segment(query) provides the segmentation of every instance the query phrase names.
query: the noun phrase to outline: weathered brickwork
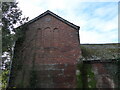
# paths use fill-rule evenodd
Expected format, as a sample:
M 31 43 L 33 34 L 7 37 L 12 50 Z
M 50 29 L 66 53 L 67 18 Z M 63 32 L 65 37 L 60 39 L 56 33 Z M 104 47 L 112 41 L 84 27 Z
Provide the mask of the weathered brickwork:
M 109 63 L 104 64 L 106 63 L 94 63 L 93 65 L 92 63 L 93 69 L 93 73 L 94 71 L 96 79 L 97 83 L 96 81 L 96 87 L 99 88 L 116 88 L 117 86 L 118 85 L 114 82 L 113 78 L 115 78 L 113 74 L 111 77 L 111 75 L 105 67 L 105 65 L 109 64 L 107 65 L 111 66 Z M 111 71 L 113 71 L 113 68 L 115 67 L 112 67 Z M 112 90 L 114 89 L 109 89 Z M 112 64 L 114 64 L 113 62 Z M 108 67 L 109 66 L 107 66 L 107 67 Z M 116 76 L 116 78 L 117 78 L 117 77 Z M 115 84 L 116 84 L 116 85 L 115 86 Z
M 75 88 L 76 86 L 76 69 L 77 59 L 81 58 L 80 57 L 80 50 L 79 46 L 80 44 L 78 35 L 79 33 L 79 31 L 67 24 L 53 16 L 49 14 L 46 14 L 46 15 L 33 22 L 28 25 L 28 29 L 26 30 L 25 39 L 19 51 L 14 54 L 19 53 L 21 59 L 19 60 L 22 62 L 21 65 L 21 69 L 18 71 L 14 71 L 14 68 L 12 68 L 11 77 L 13 76 L 12 80 L 11 78 L 10 81 L 10 85 L 8 86 L 15 87 L 20 87 L 24 88 L 28 87 L 37 88 Z M 16 73 L 16 75 L 12 75 L 15 73 Z M 14 66 L 14 61 L 13 64 Z
M 118 67 L 116 59 L 111 59 L 113 60 L 108 59 L 110 60 L 90 60 L 82 62 L 84 63 L 83 67 L 79 69 L 82 74 L 79 74 L 83 77 L 81 78 L 85 78 L 86 81 L 84 82 L 85 81 L 81 81 L 83 82 L 83 86 L 91 88 L 109 88 L 111 90 L 115 89 L 113 88 L 118 88 L 118 76 L 117 71 L 118 73 Z M 84 75 L 84 76 L 81 75 L 85 74 Z

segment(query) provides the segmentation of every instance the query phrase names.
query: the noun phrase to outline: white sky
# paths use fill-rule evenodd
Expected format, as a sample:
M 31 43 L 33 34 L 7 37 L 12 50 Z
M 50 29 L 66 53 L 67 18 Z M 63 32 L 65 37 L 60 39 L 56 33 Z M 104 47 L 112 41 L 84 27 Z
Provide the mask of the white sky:
M 119 0 L 97 0 L 97 2 L 94 1 L 96 0 L 16 0 L 19 2 L 19 6 L 22 11 L 23 11 L 23 15 L 27 16 L 31 19 L 35 18 L 36 17 L 41 14 L 47 10 L 49 10 L 63 18 L 75 24 L 76 25 L 80 26 L 80 42 L 83 43 L 118 43 L 118 3 L 117 1 Z M 85 2 L 80 2 L 83 1 Z M 108 1 L 110 2 L 105 2 Z

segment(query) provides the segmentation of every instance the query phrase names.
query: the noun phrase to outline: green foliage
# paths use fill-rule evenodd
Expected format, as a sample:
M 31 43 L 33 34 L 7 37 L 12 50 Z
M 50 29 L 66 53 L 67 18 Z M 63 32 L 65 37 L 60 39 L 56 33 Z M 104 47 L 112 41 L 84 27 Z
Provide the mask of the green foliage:
M 2 28 L 2 49 L 3 47 L 2 52 L 8 51 L 6 52 L 11 52 L 11 48 L 13 47 L 13 42 L 14 44 L 17 35 L 16 34 L 12 34 L 13 32 L 16 33 L 17 31 L 18 30 L 14 28 L 14 25 L 17 24 L 21 24 L 25 23 L 28 19 L 29 18 L 22 18 L 22 11 L 18 8 L 17 4 L 19 3 L 13 2 L 3 2 L 2 5 L 2 25 L 3 23 Z
M 0 80 L 2 83 L 2 88 L 6 88 L 6 84 L 8 80 L 9 72 L 9 70 L 6 70 L 2 71 L 2 72 L 0 76 Z
M 25 30 L 27 30 L 27 24 L 25 24 L 23 25 L 18 28 L 17 29 L 16 34 L 17 44 L 18 42 L 20 47 L 23 42 L 25 37 Z
M 77 88 L 96 88 L 96 82 L 94 73 L 92 71 L 92 66 L 90 64 L 86 64 L 82 63 L 81 64 L 77 64 L 79 65 L 77 66 L 79 71 L 81 72 L 77 75 Z
M 96 52 L 89 48 L 82 46 L 81 45 L 82 57 L 85 58 L 87 61 L 87 59 L 92 58 L 92 56 L 96 54 Z
M 77 87 L 80 88 L 95 88 L 96 87 L 96 83 L 94 73 L 92 71 L 92 66 L 90 64 L 86 64 L 83 62 L 79 64 L 78 65 L 78 69 L 80 72 L 78 76 L 77 74 Z M 92 58 L 93 58 L 94 55 L 96 55 L 97 51 L 94 51 L 93 49 L 82 46 L 81 45 L 82 56 L 81 60 L 84 60 L 82 59 L 87 60 L 88 60 Z
M 83 86 L 82 77 L 83 77 L 81 72 L 82 66 L 84 64 L 78 64 L 77 67 L 80 72 L 77 76 L 77 88 L 83 88 Z
M 92 66 L 89 64 L 87 64 L 87 73 L 88 83 L 88 87 L 91 88 L 96 88 L 96 82 L 94 73 L 92 71 Z
M 16 2 L 3 2 L 2 5 L 2 53 L 6 52 L 10 53 L 10 59 L 11 57 L 10 61 L 11 59 L 13 50 L 12 49 L 14 44 L 17 39 L 23 36 L 22 34 L 22 30 L 23 28 L 16 29 L 15 26 L 16 24 L 20 25 L 25 23 L 28 19 L 28 18 L 29 17 L 25 18 L 26 17 L 22 18 L 22 12 L 18 6 L 17 7 L 18 3 Z M 1 86 L 5 87 L 7 83 L 8 74 L 9 72 L 9 68 L 6 67 L 7 66 L 10 67 L 10 65 L 8 65 L 3 61 L 5 61 L 4 59 L 2 60 L 5 65 L 5 68 L 6 66 L 5 70 L 4 69 L 2 74 L 1 74 L 3 85 Z

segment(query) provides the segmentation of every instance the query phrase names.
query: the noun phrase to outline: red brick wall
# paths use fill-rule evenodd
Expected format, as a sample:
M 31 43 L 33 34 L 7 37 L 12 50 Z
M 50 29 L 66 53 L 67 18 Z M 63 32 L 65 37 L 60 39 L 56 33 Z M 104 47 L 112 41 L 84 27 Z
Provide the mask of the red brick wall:
M 28 26 L 28 30 L 26 30 L 25 40 L 23 43 L 22 49 L 22 53 L 24 53 L 23 57 L 22 55 L 23 66 L 21 70 L 22 74 L 23 72 L 24 74 L 21 79 L 23 82 L 28 84 L 26 86 L 24 85 L 20 87 L 30 87 L 30 83 L 31 77 L 29 71 L 30 73 L 32 69 L 34 71 L 36 75 L 35 76 L 36 80 L 34 82 L 36 87 L 41 88 L 39 87 L 48 88 L 67 88 L 71 87 L 72 88 L 76 87 L 76 67 L 77 59 L 79 59 L 80 55 L 80 46 L 78 34 L 79 32 L 73 28 L 59 20 L 50 15 L 46 15 Z M 18 73 L 15 78 L 15 81 L 16 83 L 14 83 L 16 87 L 21 83 L 17 83 L 17 81 L 16 81 L 19 77 Z
M 33 23 L 29 25 L 29 30 L 27 30 L 26 37 L 26 38 L 25 44 L 30 45 L 33 47 L 37 48 L 37 50 L 35 52 L 37 53 L 35 62 L 38 63 L 41 61 L 43 64 L 42 60 L 39 60 L 39 58 L 43 58 L 47 60 L 43 62 L 45 63 L 72 63 L 70 64 L 76 63 L 76 59 L 78 58 L 79 54 L 80 51 L 79 46 L 80 45 L 78 39 L 79 38 L 77 34 L 78 34 L 78 31 L 64 23 L 49 15 L 46 16 Z M 34 40 L 28 43 L 26 43 L 28 40 L 32 40 L 33 38 Z M 51 62 L 50 58 L 54 59 Z M 46 21 L 50 19 L 52 20 L 48 21 Z

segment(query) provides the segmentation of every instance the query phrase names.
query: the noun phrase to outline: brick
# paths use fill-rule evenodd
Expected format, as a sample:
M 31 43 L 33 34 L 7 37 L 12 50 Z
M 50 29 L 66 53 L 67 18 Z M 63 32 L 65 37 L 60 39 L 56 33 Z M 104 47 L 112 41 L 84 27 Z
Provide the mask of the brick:
M 79 39 L 78 35 L 75 33 L 78 33 L 78 30 L 59 20 L 51 15 L 47 14 L 49 15 L 46 15 L 32 23 L 28 25 L 28 29 L 26 30 L 25 39 L 23 42 L 23 46 L 21 46 L 22 51 L 21 53 L 24 52 L 23 58 L 23 70 L 29 70 L 34 69 L 36 73 L 37 82 L 38 82 L 36 86 L 39 88 L 40 87 L 50 87 L 47 82 L 52 83 L 51 86 L 52 88 L 54 85 L 54 88 L 67 88 L 71 87 L 71 88 L 75 87 L 76 75 L 75 76 L 76 69 L 76 65 L 78 57 L 79 59 L 80 54 Z M 17 52 L 20 53 L 19 51 Z

